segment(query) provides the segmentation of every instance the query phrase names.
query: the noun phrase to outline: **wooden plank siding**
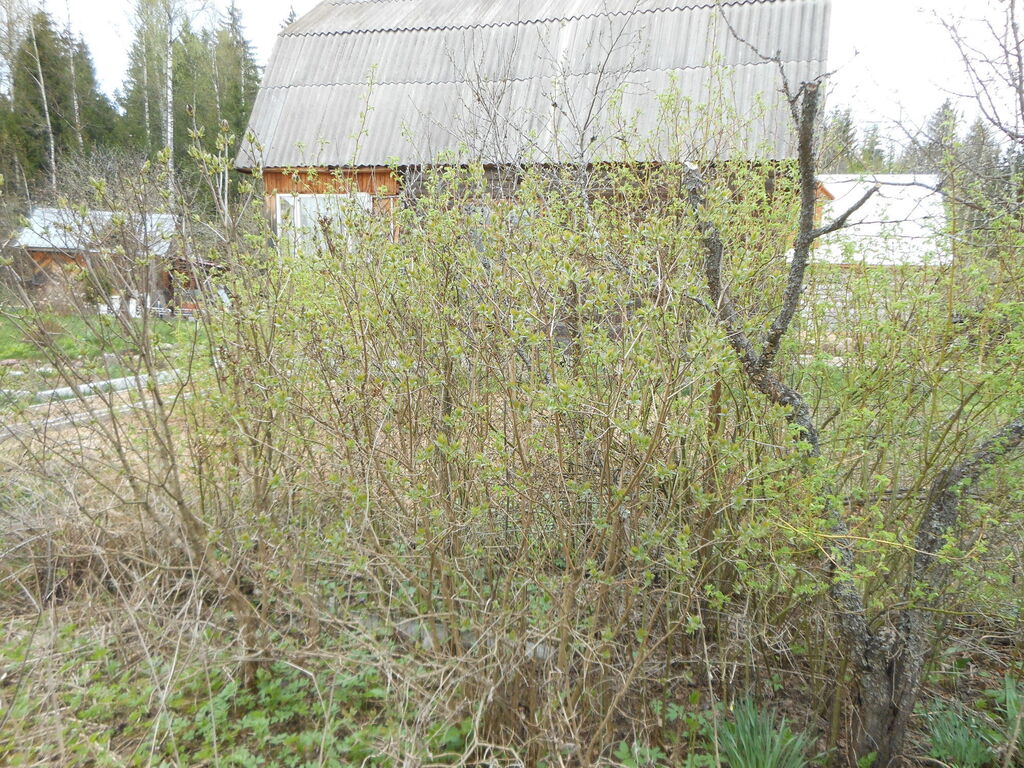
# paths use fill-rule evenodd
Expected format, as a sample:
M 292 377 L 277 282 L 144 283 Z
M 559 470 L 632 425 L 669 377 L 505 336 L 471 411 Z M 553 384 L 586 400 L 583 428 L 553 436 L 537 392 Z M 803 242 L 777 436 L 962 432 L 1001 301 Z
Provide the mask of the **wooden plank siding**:
M 265 204 L 266 213 L 276 230 L 276 196 L 280 194 L 342 194 L 354 192 L 368 193 L 374 197 L 374 211 L 378 213 L 389 213 L 394 210 L 400 187 L 398 175 L 392 168 L 374 168 L 352 169 L 307 168 L 290 170 L 273 168 L 264 170 Z
M 58 251 L 25 249 L 40 270 L 47 270 L 55 269 L 68 264 L 72 263 L 80 267 L 85 265 L 84 255 L 80 253 L 66 253 Z

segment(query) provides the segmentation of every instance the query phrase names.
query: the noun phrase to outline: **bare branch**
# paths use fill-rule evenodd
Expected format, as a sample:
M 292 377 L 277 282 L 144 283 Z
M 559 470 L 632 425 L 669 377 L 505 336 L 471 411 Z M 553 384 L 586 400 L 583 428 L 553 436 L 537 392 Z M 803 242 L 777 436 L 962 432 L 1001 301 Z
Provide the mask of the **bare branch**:
M 866 204 L 871 197 L 879 191 L 880 187 L 877 184 L 870 189 L 856 202 L 848 209 L 829 224 L 820 228 L 813 230 L 810 235 L 812 241 L 845 227 L 848 220 L 854 213 Z
M 767 334 L 764 349 L 757 364 L 757 370 L 764 372 L 771 368 L 782 340 L 796 314 L 803 288 L 806 270 L 809 262 L 811 246 L 815 238 L 814 227 L 817 199 L 817 184 L 814 153 L 815 124 L 818 112 L 820 92 L 818 83 L 812 82 L 801 85 L 802 97 L 799 110 L 798 137 L 798 155 L 800 206 L 797 237 L 794 246 L 793 257 L 780 311 Z

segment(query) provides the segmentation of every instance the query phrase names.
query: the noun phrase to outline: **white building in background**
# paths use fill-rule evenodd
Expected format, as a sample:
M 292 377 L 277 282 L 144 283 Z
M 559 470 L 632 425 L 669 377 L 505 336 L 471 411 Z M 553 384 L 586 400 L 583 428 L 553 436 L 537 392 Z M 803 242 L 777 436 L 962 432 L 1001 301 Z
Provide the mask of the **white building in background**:
M 923 174 L 831 174 L 819 176 L 820 189 L 824 199 L 822 220 L 827 223 L 850 208 L 874 185 L 880 188 L 867 203 L 851 216 L 846 228 L 822 239 L 814 253 L 814 259 L 836 264 L 861 264 L 873 266 L 942 266 L 950 263 L 952 259 L 945 204 L 942 194 L 936 191 L 940 183 L 939 176 Z

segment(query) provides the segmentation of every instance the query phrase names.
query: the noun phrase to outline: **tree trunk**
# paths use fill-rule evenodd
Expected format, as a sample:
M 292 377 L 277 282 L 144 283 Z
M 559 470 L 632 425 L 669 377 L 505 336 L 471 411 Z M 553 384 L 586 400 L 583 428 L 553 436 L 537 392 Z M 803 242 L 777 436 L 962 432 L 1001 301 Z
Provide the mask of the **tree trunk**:
M 56 176 L 56 156 L 55 137 L 49 107 L 44 75 L 42 69 L 35 28 L 34 20 L 29 26 L 36 66 L 37 82 L 40 92 L 45 122 L 48 145 L 50 185 L 55 194 L 57 185 Z
M 858 761 L 874 753 L 874 765 L 886 768 L 901 757 L 909 721 L 919 696 L 933 625 L 931 605 L 948 586 L 952 575 L 952 563 L 939 555 L 959 521 L 962 498 L 995 463 L 1019 448 L 1024 440 L 1024 420 L 1018 419 L 1008 424 L 979 446 L 969 457 L 940 473 L 930 488 L 927 507 L 916 534 L 914 563 L 904 589 L 904 597 L 911 601 L 916 592 L 923 588 L 925 595 L 917 606 L 897 614 L 893 627 L 886 627 L 868 635 L 864 647 L 862 668 L 854 699 L 855 733 L 853 752 Z
M 72 98 L 73 118 L 76 142 L 80 151 L 84 151 L 84 143 L 80 104 L 78 90 L 78 81 L 75 60 L 76 54 L 72 50 L 70 61 L 72 84 L 71 92 Z
M 82 125 L 76 61 L 77 51 L 70 23 L 70 9 L 69 0 L 66 3 L 68 19 L 67 34 L 70 56 L 71 92 L 72 99 L 73 121 L 76 142 L 80 151 L 84 151 L 83 129 Z
M 165 106 L 166 114 L 165 127 L 166 131 L 165 138 L 165 143 L 168 153 L 168 187 L 173 193 L 174 187 L 175 166 L 174 153 L 174 104 L 173 79 L 174 18 L 169 10 L 167 19 L 166 42 L 165 75 Z
M 945 589 L 951 579 L 950 561 L 939 556 L 959 518 L 961 498 L 986 470 L 1024 441 L 1024 420 L 1017 419 L 979 446 L 973 455 L 941 473 L 931 485 L 926 509 L 916 536 L 914 562 L 902 595 L 909 601 L 923 588 L 926 597 L 912 608 L 896 614 L 893 625 L 872 631 L 864 598 L 853 577 L 856 551 L 842 512 L 825 491 L 823 508 L 832 536 L 832 550 L 827 554 L 833 581 L 830 592 L 838 612 L 838 633 L 856 679 L 852 704 L 854 727 L 851 756 L 855 762 L 887 768 L 901 757 L 907 729 L 919 693 L 932 626 L 928 602 Z M 705 256 L 704 272 L 712 303 L 704 305 L 718 320 L 750 383 L 776 405 L 787 406 L 789 422 L 800 428 L 809 458 L 820 459 L 820 436 L 810 407 L 801 393 L 787 384 L 772 367 L 781 344 L 798 310 L 811 248 L 815 239 L 844 227 L 849 217 L 877 191 L 877 186 L 829 225 L 814 228 L 817 186 L 814 139 L 819 99 L 819 82 L 804 83 L 797 95 L 788 94 L 798 133 L 800 211 L 790 270 L 778 315 L 767 331 L 760 351 L 744 328 L 747 319 L 733 300 L 723 268 L 726 242 L 715 225 L 704 216 L 708 203 L 701 172 L 693 170 L 688 183 L 689 202 L 696 216 Z
M 152 127 L 150 109 L 150 101 L 151 95 L 149 81 L 149 47 L 144 34 L 142 38 L 143 54 L 142 72 L 143 84 L 143 108 L 145 136 L 145 144 L 147 157 L 151 157 L 154 146 L 152 135 Z
M 903 616 L 897 629 L 888 627 L 871 635 L 852 701 L 852 713 L 855 719 L 851 758 L 859 764 L 874 756 L 869 763 L 883 768 L 889 766 L 902 755 L 908 724 L 917 699 L 924 658 L 924 628 L 910 628 L 907 616 Z

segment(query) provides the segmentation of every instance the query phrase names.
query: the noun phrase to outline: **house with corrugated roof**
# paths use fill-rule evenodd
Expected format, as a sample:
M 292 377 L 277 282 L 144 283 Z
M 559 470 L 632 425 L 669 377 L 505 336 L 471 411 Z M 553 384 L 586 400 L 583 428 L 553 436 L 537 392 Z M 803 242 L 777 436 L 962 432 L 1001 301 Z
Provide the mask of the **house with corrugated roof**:
M 91 268 L 95 272 L 115 269 L 119 263 L 122 269 L 135 269 L 139 264 L 150 263 L 162 265 L 157 271 L 150 301 L 154 305 L 162 306 L 172 292 L 170 272 L 174 258 L 174 247 L 177 225 L 175 216 L 155 213 L 136 214 L 99 210 L 83 210 L 70 208 L 36 207 L 31 210 L 23 227 L 14 235 L 11 246 L 26 255 L 28 268 L 21 270 L 24 287 L 44 292 L 56 284 L 65 284 L 67 275 L 83 268 Z
M 795 155 L 795 139 L 783 86 L 814 80 L 826 72 L 830 0 L 325 0 L 281 32 L 269 62 L 237 162 L 238 168 L 263 173 L 270 216 L 300 224 L 343 204 L 371 208 L 376 198 L 393 198 L 430 165 L 479 163 L 490 169 L 537 165 L 684 160 L 687 144 L 711 146 L 718 157 L 782 160 Z

